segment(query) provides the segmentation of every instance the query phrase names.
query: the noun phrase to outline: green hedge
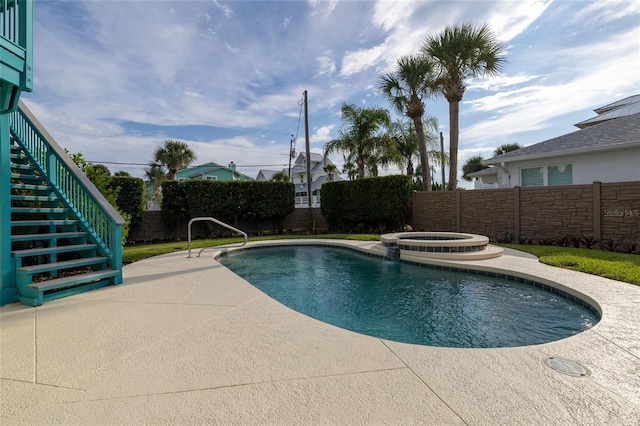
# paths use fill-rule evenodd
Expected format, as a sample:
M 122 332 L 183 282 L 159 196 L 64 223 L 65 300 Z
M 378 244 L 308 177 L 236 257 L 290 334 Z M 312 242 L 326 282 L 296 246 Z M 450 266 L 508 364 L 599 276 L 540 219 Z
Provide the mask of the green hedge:
M 411 182 L 408 176 L 390 176 L 360 179 L 353 181 L 343 181 L 324 184 L 321 189 L 321 211 L 331 229 L 350 230 L 357 229 L 361 231 L 370 230 L 401 229 L 409 218 L 411 203 Z
M 239 219 L 245 219 L 263 223 L 271 220 L 277 228 L 279 221 L 294 211 L 295 195 L 295 186 L 289 182 L 257 181 L 223 181 L 189 180 L 178 182 L 173 181 L 164 183 L 162 187 L 163 197 L 162 207 L 164 222 L 170 227 L 174 227 L 181 221 L 201 216 L 210 216 L 231 224 L 236 225 Z
M 108 185 L 109 189 L 114 190 L 119 189 L 116 201 L 118 208 L 123 212 L 129 214 L 131 219 L 130 226 L 131 230 L 142 225 L 143 198 L 144 188 L 144 183 L 143 179 L 131 177 L 113 176 Z

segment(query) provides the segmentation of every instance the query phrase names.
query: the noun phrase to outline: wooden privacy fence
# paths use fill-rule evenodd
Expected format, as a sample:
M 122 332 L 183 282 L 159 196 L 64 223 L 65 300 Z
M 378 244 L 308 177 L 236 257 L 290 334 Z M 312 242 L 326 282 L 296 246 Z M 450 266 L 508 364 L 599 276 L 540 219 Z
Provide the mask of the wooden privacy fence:
M 549 186 L 545 187 L 520 187 L 501 189 L 413 192 L 412 226 L 417 230 L 461 232 L 483 234 L 494 240 L 503 238 L 506 233 L 512 233 L 515 237 L 530 239 L 534 242 L 545 240 L 557 240 L 567 236 L 588 237 L 603 241 L 609 240 L 625 245 L 640 244 L 640 181 L 616 183 L 602 183 L 597 181 L 590 185 Z

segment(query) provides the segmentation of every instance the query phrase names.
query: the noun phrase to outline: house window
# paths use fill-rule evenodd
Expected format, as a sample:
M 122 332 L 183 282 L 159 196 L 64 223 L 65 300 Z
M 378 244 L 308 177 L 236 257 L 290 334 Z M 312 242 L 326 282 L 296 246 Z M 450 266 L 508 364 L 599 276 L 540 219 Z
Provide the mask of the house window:
M 218 180 L 217 176 L 206 176 L 205 179 L 208 180 Z
M 529 168 L 521 170 L 521 183 L 523 187 L 528 186 L 544 186 L 543 171 L 543 167 L 537 167 L 535 168 Z
M 548 186 L 557 185 L 570 185 L 573 183 L 572 176 L 572 164 L 567 164 L 563 165 L 549 166 L 547 167 L 548 177 Z
M 521 169 L 521 184 L 523 187 L 528 186 L 544 186 L 567 185 L 572 185 L 573 183 L 572 164 L 565 164 L 563 165 L 558 165 Z

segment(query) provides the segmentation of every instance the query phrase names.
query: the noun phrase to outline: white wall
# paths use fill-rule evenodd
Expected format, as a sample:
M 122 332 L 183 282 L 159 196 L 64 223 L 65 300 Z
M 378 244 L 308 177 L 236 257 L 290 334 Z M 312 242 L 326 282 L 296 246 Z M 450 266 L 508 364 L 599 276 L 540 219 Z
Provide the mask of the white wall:
M 520 186 L 520 169 L 525 168 L 566 164 L 572 164 L 573 174 L 573 184 L 590 184 L 594 181 L 611 182 L 640 181 L 640 146 L 636 149 L 623 150 L 568 156 L 559 156 L 551 158 L 505 163 L 504 171 L 499 172 L 499 179 L 509 187 Z

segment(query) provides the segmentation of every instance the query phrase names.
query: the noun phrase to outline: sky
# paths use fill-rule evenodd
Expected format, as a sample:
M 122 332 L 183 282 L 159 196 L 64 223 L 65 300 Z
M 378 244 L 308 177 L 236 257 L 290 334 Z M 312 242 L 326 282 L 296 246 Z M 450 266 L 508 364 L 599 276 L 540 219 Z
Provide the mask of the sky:
M 440 33 L 446 26 L 470 22 L 477 25 L 488 24 L 506 49 L 506 62 L 498 76 L 469 80 L 460 109 L 459 169 L 470 156 L 492 157 L 493 149 L 505 143 L 532 144 L 577 130 L 574 124 L 594 116 L 593 109 L 640 92 L 640 1 L 320 1 L 272 1 L 34 0 L 34 90 L 21 98 L 60 145 L 73 153 L 81 152 L 88 161 L 105 164 L 113 173 L 122 170 L 141 178 L 155 151 L 166 139 L 183 140 L 198 155 L 194 165 L 213 162 L 226 166 L 233 161 L 239 171 L 255 179 L 260 169 L 279 170 L 288 167 L 291 139 L 295 140 L 296 154 L 305 151 L 304 113 L 301 104 L 304 90 L 308 93 L 310 151 L 321 153 L 326 143 L 337 137 L 342 125 L 339 109 L 343 103 L 392 109 L 378 91 L 381 75 L 393 71 L 400 56 L 417 53 L 427 36 Z M 426 101 L 426 114 L 436 117 L 448 151 L 448 103 L 442 96 Z M 330 157 L 340 169 L 345 161 L 339 153 Z M 392 167 L 380 174 L 393 174 L 399 171 Z M 440 169 L 436 169 L 436 181 L 440 182 Z M 394 120 L 403 117 L 392 111 Z

